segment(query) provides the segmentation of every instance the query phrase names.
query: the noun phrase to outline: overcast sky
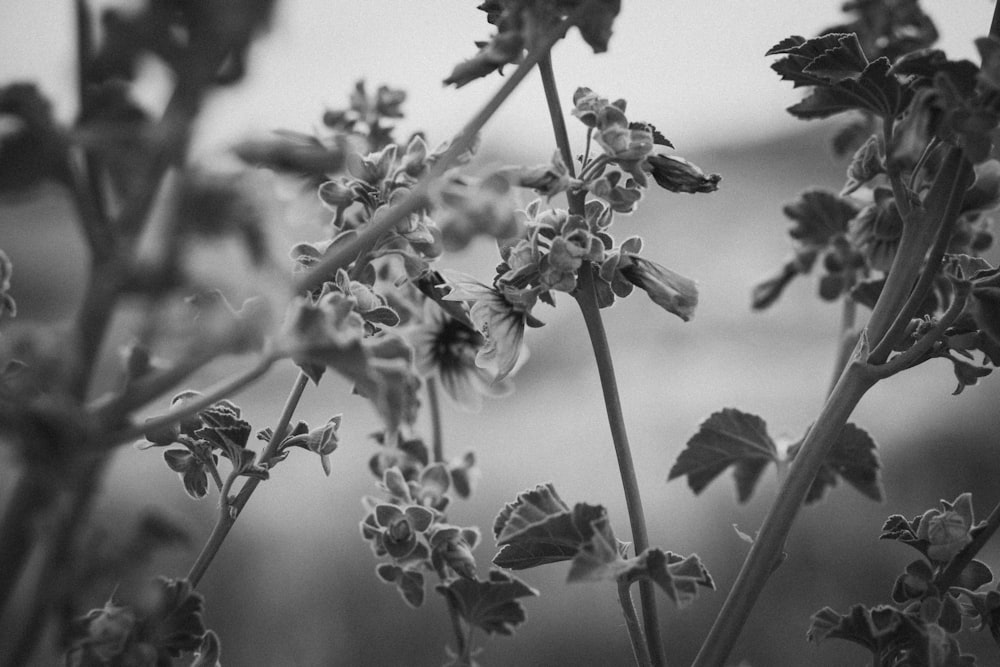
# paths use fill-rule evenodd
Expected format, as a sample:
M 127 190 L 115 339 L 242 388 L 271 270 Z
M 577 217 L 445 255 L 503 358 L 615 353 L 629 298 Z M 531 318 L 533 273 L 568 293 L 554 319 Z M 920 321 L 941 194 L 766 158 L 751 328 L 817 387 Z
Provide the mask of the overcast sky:
M 454 134 L 500 84 L 495 75 L 455 91 L 440 84 L 455 63 L 475 53 L 474 40 L 487 38 L 491 32 L 474 0 L 278 0 L 279 12 L 273 29 L 254 49 L 250 77 L 239 89 L 219 94 L 206 111 L 198 143 L 199 151 L 209 151 L 244 136 L 280 127 L 305 131 L 316 125 L 323 109 L 342 105 L 356 78 L 405 87 L 410 93 L 404 130 L 425 129 L 433 143 Z M 608 53 L 593 55 L 575 32 L 553 52 L 556 72 L 565 104 L 577 86 L 586 85 L 612 98 L 625 97 L 634 118 L 655 122 L 681 153 L 793 127 L 797 122 L 782 111 L 801 96 L 771 72 L 763 52 L 789 34 L 810 35 L 840 19 L 839 0 L 686 1 L 624 0 Z M 61 0 L 4 0 L 0 30 L 0 81 L 29 77 L 39 80 L 64 117 L 72 114 L 73 58 L 72 3 Z M 492 145 L 518 143 L 530 149 L 552 142 L 539 82 L 534 76 L 523 84 L 508 107 L 486 128 L 485 140 Z M 971 39 L 987 32 L 994 4 L 988 0 L 933 0 L 923 2 L 944 35 L 941 44 L 953 57 L 975 57 Z M 155 99 L 156 87 L 144 93 Z

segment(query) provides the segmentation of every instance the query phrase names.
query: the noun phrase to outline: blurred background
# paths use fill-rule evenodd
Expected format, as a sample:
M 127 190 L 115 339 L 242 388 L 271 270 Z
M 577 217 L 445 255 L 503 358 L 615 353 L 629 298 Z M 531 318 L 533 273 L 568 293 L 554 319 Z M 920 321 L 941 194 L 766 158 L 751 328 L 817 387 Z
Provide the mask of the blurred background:
M 681 480 L 665 483 L 672 463 L 703 420 L 725 406 L 763 416 L 772 435 L 797 440 L 819 411 L 832 373 L 840 308 L 817 300 L 815 281 L 800 278 L 768 312 L 750 312 L 750 287 L 779 267 L 789 250 L 781 208 L 807 186 L 842 187 L 846 165 L 826 149 L 839 121 L 800 123 L 782 111 L 800 96 L 771 72 L 763 52 L 789 34 L 811 35 L 841 19 L 837 2 L 810 0 L 741 3 L 625 1 L 608 54 L 593 56 L 574 32 L 553 54 L 564 104 L 578 85 L 629 101 L 630 116 L 654 122 L 686 158 L 724 178 L 717 194 L 683 195 L 651 190 L 636 215 L 616 219 L 619 236 L 642 235 L 647 256 L 700 282 L 700 306 L 693 321 L 685 325 L 636 294 L 605 313 L 654 546 L 700 555 L 719 585 L 681 613 L 662 603 L 670 664 L 690 663 L 748 548 L 733 529 L 754 533 L 776 489 L 775 473 L 768 471 L 754 499 L 740 507 L 728 474 L 696 498 Z M 200 588 L 207 598 L 206 624 L 220 633 L 226 665 L 438 665 L 451 631 L 442 599 L 430 592 L 424 608 L 415 612 L 373 574 L 376 561 L 358 532 L 362 495 L 377 493 L 367 466 L 377 421 L 370 407 L 333 376 L 307 390 L 298 415 L 313 425 L 343 411 L 342 443 L 327 479 L 312 456 L 291 456 L 255 494 Z M 866 664 L 867 652 L 842 642 L 812 646 L 804 640 L 811 613 L 828 604 L 842 613 L 852 604 L 888 602 L 894 577 L 914 556 L 908 547 L 876 540 L 888 514 L 913 516 L 968 489 L 981 516 L 1000 499 L 998 380 L 990 377 L 955 398 L 951 368 L 939 361 L 883 383 L 870 392 L 852 419 L 880 443 L 886 501 L 877 505 L 843 484 L 803 513 L 787 544 L 788 559 L 774 575 L 733 656 L 753 666 Z M 454 91 L 440 81 L 491 32 L 475 2 L 368 0 L 364 2 L 281 2 L 272 30 L 252 50 L 248 80 L 213 97 L 198 127 L 193 159 L 211 164 L 235 141 L 280 128 L 309 132 L 326 108 L 341 108 L 358 77 L 409 91 L 396 139 L 422 128 L 433 146 L 454 134 L 500 84 L 496 75 Z M 490 527 L 499 508 L 522 490 L 550 480 L 568 503 L 583 501 L 607 506 L 619 538 L 628 539 L 627 518 L 589 342 L 573 300 L 564 297 L 556 309 L 535 309 L 547 326 L 527 333 L 532 358 L 517 376 L 517 392 L 473 415 L 445 406 L 445 448 L 452 457 L 473 448 L 483 474 L 473 498 L 448 509 L 452 523 L 481 526 L 485 539 L 476 554 L 483 573 L 494 553 Z M 627 665 L 630 649 L 612 584 L 565 584 L 565 563 L 522 573 L 542 595 L 525 601 L 529 620 L 513 637 L 483 641 L 483 665 Z M 27 199 L 0 202 L 0 246 L 12 257 L 20 324 L 42 321 L 56 326 L 73 315 L 86 262 L 70 204 L 54 187 Z M 215 497 L 191 501 L 158 452 L 125 447 L 107 476 L 95 519 L 113 533 L 124 531 L 148 507 L 157 507 L 190 532 L 192 546 L 164 553 L 148 572 L 183 577 L 215 520 Z M 0 81 L 35 79 L 65 121 L 73 118 L 73 31 L 69 3 L 5 0 L 0 32 Z M 485 130 L 477 166 L 546 163 L 554 150 L 540 84 L 532 75 Z M 972 39 L 987 32 L 994 4 L 983 0 L 924 2 L 942 34 L 941 46 L 955 57 L 973 57 Z M 273 424 L 297 371 L 289 363 L 234 398 L 256 429 Z M 321 217 L 311 199 L 286 203 L 276 212 L 273 234 L 279 257 L 294 241 L 322 239 Z M 442 264 L 489 279 L 497 259 L 493 244 L 484 242 Z M 220 360 L 190 381 L 197 390 L 252 363 L 238 358 Z M 140 95 L 155 107 L 170 84 L 151 61 Z M 125 313 L 107 349 L 108 368 L 135 325 Z M 999 659 L 987 636 L 962 640 L 986 665 Z M 17 473 L 7 451 L 0 448 L 0 502 Z M 583 127 L 570 118 L 576 151 L 583 145 Z M 1000 566 L 1000 549 L 989 547 L 983 559 Z

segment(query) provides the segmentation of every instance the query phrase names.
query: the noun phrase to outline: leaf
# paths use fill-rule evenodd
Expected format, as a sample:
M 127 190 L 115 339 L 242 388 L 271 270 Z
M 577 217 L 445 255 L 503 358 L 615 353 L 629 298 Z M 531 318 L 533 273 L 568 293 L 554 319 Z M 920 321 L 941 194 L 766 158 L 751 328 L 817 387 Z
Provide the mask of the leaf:
M 771 66 L 784 80 L 792 81 L 795 86 L 814 86 L 813 92 L 801 102 L 787 109 L 791 114 L 802 119 L 823 118 L 850 110 L 868 111 L 884 118 L 895 118 L 907 107 L 913 91 L 904 87 L 890 71 L 890 61 L 883 57 L 869 63 L 862 50 L 856 34 L 838 34 L 834 33 L 808 40 L 797 37 L 786 39 L 768 51 L 767 55 L 786 54 Z
M 382 563 L 377 566 L 376 571 L 377 576 L 387 583 L 395 583 L 398 591 L 409 606 L 416 609 L 422 606 L 425 597 L 424 588 L 424 574 L 418 570 L 410 568 L 403 568 L 391 563 Z
M 607 517 L 604 507 L 578 503 L 573 509 L 547 515 L 530 523 L 525 523 L 529 517 L 537 516 L 538 508 L 523 506 L 511 516 L 512 522 L 505 528 L 497 542 L 500 550 L 493 559 L 493 564 L 510 569 L 524 569 L 544 564 L 574 559 L 582 548 L 591 540 L 595 532 L 594 523 Z
M 820 189 L 811 189 L 803 192 L 796 201 L 783 207 L 783 213 L 795 223 L 788 232 L 793 239 L 807 247 L 824 247 L 834 238 L 847 232 L 849 221 L 858 214 L 860 207 L 848 198 L 842 197 L 831 191 Z
M 866 496 L 880 502 L 883 498 L 880 476 L 880 463 L 876 450 L 876 444 L 866 431 L 848 422 L 828 454 L 805 499 L 806 504 L 813 503 L 821 499 L 827 488 L 835 486 L 838 478 L 842 478 Z M 789 449 L 789 456 L 795 456 L 801 443 Z
M 612 25 L 615 18 L 620 12 L 621 0 L 591 0 L 586 2 L 587 10 L 577 21 L 576 25 L 586 43 L 593 49 L 594 53 L 602 53 L 607 51 L 608 43 L 612 33 Z
M 847 171 L 847 180 L 844 187 L 840 192 L 840 196 L 845 196 L 854 192 L 876 176 L 884 172 L 880 151 L 880 140 L 878 136 L 873 134 L 867 140 L 855 153 Z
M 679 609 L 683 609 L 697 597 L 699 587 L 715 589 L 714 581 L 696 554 L 683 557 L 668 551 L 664 552 L 656 547 L 645 551 L 636 558 L 628 561 L 629 567 L 624 574 L 630 581 L 649 578 L 663 590 Z
M 512 635 L 515 628 L 525 621 L 526 616 L 524 608 L 518 599 L 524 597 L 537 596 L 538 592 L 511 575 L 497 569 L 491 569 L 488 580 L 474 580 L 459 578 L 437 586 L 436 590 L 450 600 L 460 617 L 470 625 L 481 629 L 490 634 Z
M 765 467 L 771 462 L 778 462 L 775 444 L 766 431 L 766 424 L 761 418 L 732 408 L 727 408 L 710 416 L 701 426 L 698 432 L 688 442 L 670 471 L 668 481 L 681 476 L 687 476 L 690 488 L 697 494 L 728 467 L 733 466 L 740 503 L 748 500 Z
M 547 517 L 569 511 L 568 505 L 559 497 L 551 483 L 546 483 L 519 494 L 513 503 L 507 503 L 495 519 L 493 528 L 494 536 L 498 541 L 505 536 L 519 532 L 532 524 L 540 521 Z

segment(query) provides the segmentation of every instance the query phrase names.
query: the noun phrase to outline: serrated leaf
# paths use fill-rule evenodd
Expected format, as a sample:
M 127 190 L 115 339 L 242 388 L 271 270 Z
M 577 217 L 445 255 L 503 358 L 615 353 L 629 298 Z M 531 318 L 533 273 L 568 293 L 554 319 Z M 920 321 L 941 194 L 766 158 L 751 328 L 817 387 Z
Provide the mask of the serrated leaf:
M 815 119 L 824 118 L 851 110 L 867 111 L 884 118 L 896 118 L 906 107 L 912 97 L 912 91 L 902 86 L 896 78 L 889 73 L 890 63 L 886 58 L 879 58 L 868 66 L 860 77 L 856 79 L 848 78 L 827 86 L 817 86 L 812 94 L 799 103 L 788 108 L 789 113 L 801 119 Z
M 501 540 L 506 535 L 518 532 L 529 526 L 542 520 L 547 517 L 569 511 L 569 507 L 558 495 L 551 483 L 546 483 L 520 493 L 516 498 L 514 502 L 505 504 L 495 520 L 493 528 L 494 536 L 497 540 Z
M 807 637 L 809 641 L 820 642 L 828 638 L 844 639 L 861 645 L 877 655 L 883 643 L 888 640 L 889 636 L 906 622 L 905 616 L 894 608 L 886 606 L 875 607 L 870 610 L 862 605 L 858 604 L 852 607 L 846 615 L 841 615 L 827 606 L 813 615 Z
M 876 444 L 866 431 L 849 422 L 844 428 L 828 454 L 809 491 L 805 500 L 806 505 L 821 499 L 827 489 L 836 485 L 838 478 L 842 478 L 867 497 L 880 502 L 883 498 L 880 476 L 880 463 L 876 449 Z M 793 456 L 799 450 L 797 445 L 789 450 L 789 455 Z
M 766 430 L 766 423 L 759 417 L 729 407 L 710 416 L 701 426 L 698 432 L 688 441 L 686 449 L 681 453 L 670 472 L 668 480 L 687 475 L 689 487 L 697 494 L 726 469 L 733 465 L 739 500 L 744 503 L 749 498 L 764 469 L 769 463 L 777 461 L 776 447 Z
M 525 621 L 526 616 L 524 607 L 518 600 L 524 597 L 537 596 L 538 592 L 515 577 L 500 570 L 492 569 L 487 580 L 476 580 L 459 578 L 437 586 L 436 590 L 450 600 L 454 608 L 462 619 L 470 625 L 482 629 L 488 634 L 511 635 L 516 627 Z
M 772 64 L 772 68 L 785 80 L 792 81 L 794 86 L 814 86 L 814 92 L 801 102 L 789 108 L 789 112 L 802 119 L 822 118 L 849 110 L 864 110 L 885 118 L 894 118 L 905 109 L 913 92 L 903 86 L 890 71 L 890 61 L 883 57 L 868 63 L 855 34 L 841 34 L 833 33 L 812 39 L 792 38 L 785 40 L 769 50 L 767 55 L 783 54 L 787 56 Z
M 813 59 L 803 68 L 803 72 L 832 83 L 836 83 L 847 79 L 859 77 L 868 66 L 869 62 L 863 51 L 856 34 L 839 35 L 835 46 L 824 51 Z
M 618 578 L 629 564 L 622 556 L 618 541 L 614 536 L 607 514 L 603 514 L 591 522 L 591 537 L 580 546 L 573 560 L 567 578 L 568 582 L 588 581 Z
M 518 530 L 504 530 L 497 543 L 500 549 L 493 560 L 493 564 L 510 569 L 524 569 L 550 563 L 574 559 L 594 535 L 594 524 L 607 517 L 605 508 L 578 502 L 572 510 L 549 515 L 529 524 L 523 524 L 519 512 L 513 515 L 514 525 L 523 526 Z M 536 514 L 533 509 L 529 514 Z
M 805 68 L 816 58 L 838 45 L 840 38 L 845 35 L 834 33 L 808 40 L 799 36 L 788 37 L 769 49 L 765 55 L 783 55 L 787 56 L 772 63 L 771 68 L 780 75 L 783 80 L 791 81 L 795 87 L 806 85 L 816 85 L 824 82 L 822 78 L 805 72 Z

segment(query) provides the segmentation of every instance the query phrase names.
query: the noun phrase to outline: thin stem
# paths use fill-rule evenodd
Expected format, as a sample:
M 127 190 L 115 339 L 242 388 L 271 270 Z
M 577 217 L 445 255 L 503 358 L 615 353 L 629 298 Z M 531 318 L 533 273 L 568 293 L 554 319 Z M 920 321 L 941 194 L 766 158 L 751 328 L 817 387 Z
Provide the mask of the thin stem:
M 139 438 L 147 433 L 169 427 L 205 409 L 243 389 L 265 374 L 280 357 L 273 354 L 267 354 L 260 358 L 255 366 L 226 379 L 206 390 L 205 394 L 196 400 L 184 404 L 179 408 L 160 416 L 148 419 L 142 425 L 134 425 L 122 431 L 111 435 L 108 439 L 111 444 L 118 444 Z
M 619 601 L 622 609 L 632 646 L 634 658 L 638 667 L 651 667 L 652 663 L 648 648 L 643 640 L 642 628 L 635 609 L 630 590 L 630 583 L 620 580 L 617 585 Z
M 219 356 L 225 349 L 221 341 L 219 346 L 204 346 L 199 350 L 183 357 L 172 367 L 149 374 L 129 383 L 127 387 L 118 393 L 108 394 L 88 404 L 88 411 L 96 414 L 105 423 L 120 423 L 123 417 L 162 396 L 169 390 Z
M 809 431 L 789 469 L 788 473 L 729 594 L 692 667 L 721 667 L 732 650 L 746 621 L 768 578 L 781 556 L 787 536 L 804 499 L 827 455 L 857 404 L 871 386 L 876 382 L 860 359 L 865 353 L 863 336 L 852 358 L 827 401 L 818 419 Z
M 205 545 L 186 577 L 193 587 L 197 586 L 217 554 L 233 525 L 260 482 L 260 478 L 253 477 L 247 479 L 236 498 L 231 502 L 227 499 L 230 483 L 225 487 L 220 501 L 223 505 L 216 524 Z M 287 434 L 290 422 L 309 380 L 308 376 L 300 372 L 297 377 L 268 443 L 257 460 L 263 465 L 268 465 Z
M 458 657 L 467 661 L 468 657 L 470 643 L 467 640 L 464 627 L 457 609 L 449 596 L 445 596 L 446 600 L 446 604 L 456 640 L 456 652 Z M 463 661 L 461 664 L 467 664 Z
M 579 271 L 579 281 L 575 296 L 584 318 L 591 341 L 597 365 L 614 446 L 626 501 L 635 553 L 640 554 L 650 546 L 635 467 L 633 462 L 622 410 L 610 349 L 597 302 L 592 265 L 585 261 Z M 666 664 L 665 655 L 660 630 L 654 588 L 650 580 L 641 580 L 639 586 L 646 638 L 652 660 L 652 665 L 660 667 Z
M 941 140 L 935 136 L 930 139 L 919 157 L 912 170 L 908 187 L 912 190 L 916 190 L 917 179 L 924 165 L 937 148 L 941 146 Z
M 575 170 L 564 117 L 558 94 L 551 57 L 551 53 L 547 53 L 539 62 L 539 67 L 549 113 L 553 128 L 555 138 L 559 151 L 571 177 L 575 177 Z
M 946 330 L 956 321 L 963 311 L 971 288 L 969 282 L 958 286 L 952 302 L 947 310 L 933 327 L 916 342 L 904 351 L 880 365 L 871 367 L 870 371 L 879 379 L 884 379 L 918 364 L 925 360 L 925 356 L 931 349 L 943 336 Z
M 441 414 L 437 382 L 434 378 L 428 378 L 426 384 L 430 414 L 431 422 L 432 446 L 433 458 L 434 462 L 444 462 L 443 440 Z
M 428 173 L 401 202 L 389 209 L 383 217 L 370 223 L 355 236 L 351 242 L 333 248 L 309 271 L 305 273 L 297 280 L 294 288 L 296 293 L 312 290 L 321 284 L 338 269 L 346 266 L 363 253 L 371 249 L 379 239 L 409 215 L 427 206 L 430 200 L 429 193 L 430 185 L 452 166 L 457 158 L 471 147 L 478 133 L 532 69 L 578 19 L 573 15 L 544 36 L 512 73 L 497 92 L 457 135 L 444 155 L 434 163 Z
M 611 432 L 625 495 L 635 552 L 642 553 L 650 546 L 637 478 L 628 440 L 610 349 L 597 301 L 592 264 L 585 260 L 579 270 L 578 286 L 574 294 L 583 315 L 594 351 Z M 666 664 L 665 652 L 661 636 L 653 582 L 643 579 L 639 584 L 645 631 L 645 642 L 648 646 L 652 666 L 661 667 Z M 539 67 L 557 145 L 564 156 L 571 153 L 550 58 Z M 584 215 L 585 192 L 572 192 L 567 194 L 570 214 Z M 643 638 L 632 634 L 638 627 L 628 626 L 632 643 L 643 642 Z
M 894 118 L 885 118 L 882 123 L 885 160 L 886 167 L 897 209 L 903 221 L 909 221 L 912 211 L 909 199 L 909 194 L 903 182 L 899 167 L 891 155 L 894 123 Z
M 1000 527 L 1000 503 L 994 508 L 970 543 L 965 546 L 948 564 L 936 578 L 935 583 L 939 590 L 945 591 L 950 587 L 956 585 L 961 574 L 973 559 Z
M 857 310 L 857 302 L 849 295 L 850 285 L 848 285 L 843 297 L 840 330 L 840 338 L 838 345 L 837 357 L 835 361 L 834 371 L 828 393 L 832 393 L 834 388 L 849 360 L 852 352 L 857 343 L 857 334 L 855 330 Z M 851 284 L 854 282 L 852 273 Z

